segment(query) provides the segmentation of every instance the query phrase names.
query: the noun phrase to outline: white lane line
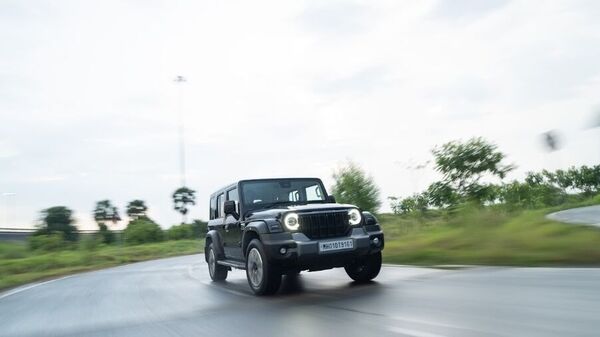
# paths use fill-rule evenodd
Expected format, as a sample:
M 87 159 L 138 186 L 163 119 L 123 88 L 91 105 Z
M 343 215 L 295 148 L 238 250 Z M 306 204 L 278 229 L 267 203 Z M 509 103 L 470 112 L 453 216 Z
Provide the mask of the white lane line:
M 395 333 L 402 334 L 407 336 L 416 337 L 445 337 L 447 336 L 427 332 L 416 330 L 402 328 L 396 327 L 388 327 L 388 330 Z
M 60 278 L 47 281 L 33 284 L 27 286 L 14 289 L 6 292 L 2 294 L 0 294 L 0 299 L 2 299 L 19 293 L 36 287 L 54 282 L 66 279 L 74 276 L 76 275 L 68 275 L 70 276 L 65 276 Z

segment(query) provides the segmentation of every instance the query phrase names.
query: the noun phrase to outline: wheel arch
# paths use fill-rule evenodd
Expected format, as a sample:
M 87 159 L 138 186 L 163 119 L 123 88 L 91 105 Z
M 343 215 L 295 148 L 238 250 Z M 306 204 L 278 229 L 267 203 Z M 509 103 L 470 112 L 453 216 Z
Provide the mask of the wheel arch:
M 212 244 L 213 242 L 213 246 L 218 259 L 219 257 L 220 259 L 224 258 L 224 254 L 222 242 L 221 238 L 219 234 L 216 230 L 210 230 L 207 234 L 205 240 L 205 246 L 204 250 L 205 254 L 205 261 L 208 262 L 208 248 L 211 242 Z

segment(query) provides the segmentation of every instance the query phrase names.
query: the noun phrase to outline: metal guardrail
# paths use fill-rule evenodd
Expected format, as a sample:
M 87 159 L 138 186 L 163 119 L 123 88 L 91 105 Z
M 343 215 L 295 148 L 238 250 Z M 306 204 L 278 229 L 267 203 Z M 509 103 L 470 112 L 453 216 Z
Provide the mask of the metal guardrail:
M 32 228 L 10 228 L 0 227 L 0 241 L 26 241 L 28 237 L 34 233 L 38 229 Z M 77 233 L 85 235 L 94 234 L 98 232 L 98 230 L 78 230 Z M 119 234 L 123 232 L 123 230 L 113 230 L 112 233 Z

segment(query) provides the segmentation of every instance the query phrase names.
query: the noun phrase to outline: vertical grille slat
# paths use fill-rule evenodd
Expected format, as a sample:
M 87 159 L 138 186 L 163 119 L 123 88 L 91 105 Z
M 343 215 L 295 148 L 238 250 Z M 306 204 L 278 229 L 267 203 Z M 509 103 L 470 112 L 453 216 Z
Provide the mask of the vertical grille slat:
M 337 211 L 335 212 L 309 213 L 305 214 L 299 214 L 300 231 L 304 233 L 308 237 L 312 239 L 318 239 L 338 237 L 347 235 L 350 228 L 348 221 L 348 216 L 347 211 Z

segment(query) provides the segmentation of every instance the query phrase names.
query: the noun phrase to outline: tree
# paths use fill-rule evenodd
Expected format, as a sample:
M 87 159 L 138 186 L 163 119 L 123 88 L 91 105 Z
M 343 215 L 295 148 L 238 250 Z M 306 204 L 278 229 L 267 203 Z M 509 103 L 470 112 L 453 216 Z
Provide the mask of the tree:
M 415 194 L 412 196 L 400 199 L 393 197 L 388 197 L 391 201 L 391 207 L 394 214 L 407 214 L 417 212 L 424 213 L 427 211 L 429 203 L 428 197 L 426 193 L 419 194 Z
M 536 208 L 559 205 L 566 200 L 566 195 L 564 191 L 557 187 L 539 180 L 540 174 L 529 173 L 524 183 L 516 181 L 502 185 L 499 189 L 499 198 L 500 202 L 506 205 L 510 209 Z
M 359 166 L 352 162 L 349 162 L 346 167 L 342 168 L 332 174 L 336 184 L 332 187 L 332 192 L 338 202 L 353 204 L 364 210 L 372 212 L 376 212 L 380 206 L 379 193 L 379 189 L 376 185 L 372 177 L 366 175 L 364 171 Z
M 428 188 L 426 192 L 429 200 L 429 204 L 434 207 L 441 208 L 445 208 L 457 204 L 460 197 L 459 197 L 454 189 L 448 184 L 444 182 L 433 182 Z
M 75 221 L 72 217 L 73 211 L 64 206 L 56 206 L 41 211 L 41 223 L 40 228 L 36 231 L 35 235 L 49 235 L 57 233 L 61 233 L 66 241 L 76 241 L 78 238 L 78 233 L 76 227 L 72 225 Z
M 164 233 L 161 227 L 149 218 L 145 217 L 141 217 L 135 220 L 134 220 L 129 223 L 124 231 L 125 241 L 129 244 L 139 244 L 153 242 L 158 242 L 164 240 Z
M 572 187 L 581 191 L 586 195 L 592 195 L 600 192 L 600 165 L 596 165 L 591 167 L 584 165 L 577 169 L 573 167 L 567 171 L 572 180 Z
M 126 212 L 129 217 L 133 219 L 137 219 L 141 217 L 146 216 L 146 213 L 148 209 L 143 200 L 137 200 L 137 199 L 128 203 Z
M 172 196 L 174 204 L 174 209 L 182 214 L 182 223 L 186 223 L 186 216 L 189 210 L 188 206 L 195 205 L 195 191 L 186 187 L 180 187 L 174 192 Z
M 121 220 L 117 207 L 113 206 L 109 200 L 103 200 L 97 202 L 93 214 L 95 220 L 99 225 L 105 221 L 109 221 L 115 224 Z
M 514 166 L 501 164 L 505 158 L 504 154 L 498 150 L 496 145 L 488 142 L 482 138 L 473 138 L 465 142 L 455 141 L 449 142 L 433 149 L 432 152 L 434 156 L 437 171 L 443 174 L 443 182 L 453 189 L 461 198 L 476 200 L 482 202 L 481 197 L 487 195 L 485 186 L 480 183 L 482 177 L 487 175 L 503 179 L 507 173 L 514 169 Z

